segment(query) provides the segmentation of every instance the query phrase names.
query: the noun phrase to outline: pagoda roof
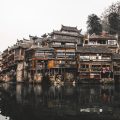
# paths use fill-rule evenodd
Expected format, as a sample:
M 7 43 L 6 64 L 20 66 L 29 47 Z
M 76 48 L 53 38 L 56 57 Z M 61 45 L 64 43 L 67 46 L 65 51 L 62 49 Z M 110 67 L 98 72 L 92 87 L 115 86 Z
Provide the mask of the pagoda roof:
M 68 31 L 75 32 L 79 32 L 79 29 L 78 31 L 77 27 L 66 26 L 62 25 L 61 28 L 60 32 L 61 31 Z
M 12 50 L 13 49 L 22 48 L 26 49 L 24 48 L 28 48 L 32 45 L 30 44 L 20 44 L 13 46 Z
M 75 33 L 67 32 L 57 31 L 54 31 L 48 35 L 52 35 L 55 34 L 68 36 L 79 37 L 83 37 L 83 35 L 81 35 L 81 34 L 77 32 Z

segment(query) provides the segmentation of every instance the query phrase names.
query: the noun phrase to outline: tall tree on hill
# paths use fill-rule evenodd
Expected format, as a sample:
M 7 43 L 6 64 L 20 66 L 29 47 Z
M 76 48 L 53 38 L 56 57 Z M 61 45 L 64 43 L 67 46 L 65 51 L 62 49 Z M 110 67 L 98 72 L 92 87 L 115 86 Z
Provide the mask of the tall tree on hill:
M 111 34 L 117 34 L 115 33 L 120 34 L 120 1 L 119 1 L 117 2 L 116 2 L 111 5 L 102 13 L 101 18 L 102 22 L 102 26 L 103 30 L 109 32 Z
M 94 33 L 98 35 L 98 33 L 99 35 L 101 31 L 102 33 L 102 26 L 100 22 L 101 22 L 100 18 L 96 15 L 94 14 L 92 14 L 88 16 L 88 19 L 86 23 L 87 23 L 87 31 L 89 34 L 93 34 Z
M 120 32 L 120 17 L 117 13 L 113 12 L 114 13 L 110 13 L 108 17 L 109 27 L 109 33 L 111 34 L 115 34 Z

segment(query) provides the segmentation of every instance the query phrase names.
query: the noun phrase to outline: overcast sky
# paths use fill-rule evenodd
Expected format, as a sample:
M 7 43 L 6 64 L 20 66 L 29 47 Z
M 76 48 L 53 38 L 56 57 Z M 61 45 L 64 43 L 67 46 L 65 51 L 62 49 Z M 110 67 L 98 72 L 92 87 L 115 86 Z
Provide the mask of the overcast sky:
M 56 30 L 60 29 L 61 25 L 61 24 L 69 26 L 77 26 L 79 30 L 81 27 L 83 31 L 86 31 L 86 23 L 88 15 L 93 14 L 91 13 L 97 14 L 99 17 L 106 7 L 119 0 L 0 0 L 0 51 L 2 51 L 15 43 L 17 39 L 27 38 L 28 39 L 29 38 L 29 34 L 34 36 L 35 35 L 40 36 L 45 33 L 48 33 L 53 31 L 53 29 Z

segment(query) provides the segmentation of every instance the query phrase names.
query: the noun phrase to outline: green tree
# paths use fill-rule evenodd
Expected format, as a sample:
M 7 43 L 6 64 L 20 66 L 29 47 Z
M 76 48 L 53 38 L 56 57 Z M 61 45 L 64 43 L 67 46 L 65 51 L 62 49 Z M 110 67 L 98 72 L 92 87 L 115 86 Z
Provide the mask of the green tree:
M 109 33 L 111 34 L 115 34 L 120 32 L 120 16 L 115 12 L 111 13 L 110 13 L 108 17 L 109 27 Z
M 94 14 L 92 14 L 88 16 L 88 19 L 86 23 L 87 23 L 87 31 L 89 34 L 93 34 L 94 33 L 98 35 L 98 33 L 99 35 L 101 31 L 102 33 L 102 27 L 100 18 L 96 15 Z
M 116 33 L 120 35 L 120 1 L 116 2 L 111 4 L 113 5 L 107 6 L 109 7 L 105 10 L 104 11 L 101 16 L 102 24 L 102 26 L 103 30 L 109 32 L 111 34 L 116 34 Z

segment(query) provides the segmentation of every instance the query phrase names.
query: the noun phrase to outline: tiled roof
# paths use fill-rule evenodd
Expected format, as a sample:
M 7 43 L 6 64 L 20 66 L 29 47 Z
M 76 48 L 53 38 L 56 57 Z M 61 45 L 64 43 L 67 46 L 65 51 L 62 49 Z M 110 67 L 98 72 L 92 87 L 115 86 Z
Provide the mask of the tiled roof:
M 53 31 L 50 35 L 55 34 L 62 35 L 71 36 L 78 37 L 82 37 L 84 36 L 78 33 L 74 33 L 66 32 L 57 31 Z
M 114 53 L 112 56 L 113 59 L 120 59 L 120 54 Z
M 49 41 L 52 42 L 59 42 L 72 43 L 77 43 L 77 40 L 75 39 L 68 39 L 56 38 L 58 39 L 53 39 Z
M 33 45 L 28 49 L 25 51 L 34 50 L 42 50 L 40 51 L 50 50 L 50 51 L 55 49 L 53 48 L 45 47 Z
M 28 43 L 26 44 L 19 44 L 12 47 L 12 49 L 16 49 L 20 47 L 23 48 L 28 48 L 32 45 Z
M 51 47 L 56 48 L 76 48 L 75 45 L 51 45 Z
M 95 40 L 93 39 L 97 40 L 95 39 L 104 40 L 116 40 L 117 39 L 115 35 L 105 35 L 107 36 L 103 35 L 99 35 L 93 34 L 88 38 L 91 40 Z
M 112 52 L 109 48 L 100 46 L 85 46 L 83 47 L 78 47 L 78 50 L 75 52 L 80 53 L 112 53 Z
M 80 31 L 76 28 L 78 27 L 73 27 L 67 26 L 62 25 L 61 27 L 61 31 L 63 30 L 66 31 L 77 32 Z

